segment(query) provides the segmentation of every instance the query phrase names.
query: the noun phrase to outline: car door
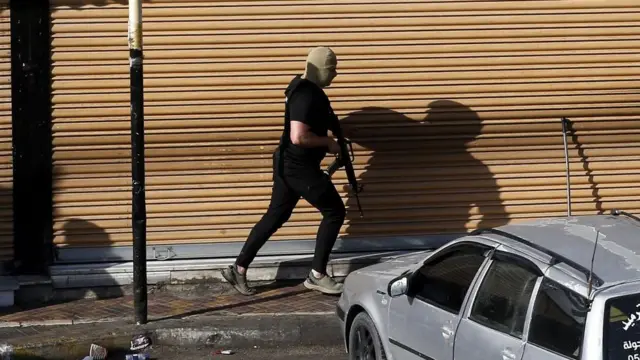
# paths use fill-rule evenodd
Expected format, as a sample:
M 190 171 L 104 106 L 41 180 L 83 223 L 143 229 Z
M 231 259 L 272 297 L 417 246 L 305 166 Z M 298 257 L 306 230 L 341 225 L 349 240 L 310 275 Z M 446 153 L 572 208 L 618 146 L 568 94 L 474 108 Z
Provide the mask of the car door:
M 544 278 L 536 295 L 524 352 L 523 360 L 555 360 L 580 359 L 587 313 L 589 308 L 587 299 L 571 290 L 548 278 Z
M 480 269 L 487 259 L 486 255 L 491 247 L 477 243 L 465 242 L 455 244 L 429 257 L 421 267 L 413 273 L 409 281 L 407 294 L 391 299 L 389 306 L 389 318 L 388 329 L 391 353 L 394 359 L 411 359 L 452 360 L 455 331 L 468 293 Z
M 513 252 L 496 251 L 485 271 L 477 289 L 473 291 L 468 309 L 460 322 L 456 335 L 454 349 L 455 359 L 474 360 L 498 359 L 507 360 L 522 360 L 525 345 L 524 334 L 525 324 L 536 285 L 542 278 L 542 272 L 536 264 Z

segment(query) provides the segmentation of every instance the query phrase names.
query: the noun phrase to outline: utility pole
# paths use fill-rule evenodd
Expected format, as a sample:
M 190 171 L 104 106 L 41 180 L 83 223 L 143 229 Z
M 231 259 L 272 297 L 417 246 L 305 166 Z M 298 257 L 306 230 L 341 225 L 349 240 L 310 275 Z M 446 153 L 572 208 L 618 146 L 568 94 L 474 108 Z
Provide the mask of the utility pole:
M 147 287 L 146 264 L 146 216 L 145 193 L 145 166 L 144 143 L 144 106 L 143 73 L 142 28 L 142 0 L 129 0 L 129 24 L 128 34 L 130 73 L 131 143 L 132 173 L 132 221 L 133 243 L 133 272 L 135 320 L 138 325 L 147 323 Z

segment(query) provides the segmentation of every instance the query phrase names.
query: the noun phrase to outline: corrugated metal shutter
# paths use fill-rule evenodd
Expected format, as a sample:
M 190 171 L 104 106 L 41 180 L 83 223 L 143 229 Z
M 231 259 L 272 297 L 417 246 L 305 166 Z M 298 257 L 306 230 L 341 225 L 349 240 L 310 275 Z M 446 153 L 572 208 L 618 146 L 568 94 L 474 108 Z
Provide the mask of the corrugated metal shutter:
M 208 243 L 242 241 L 267 207 L 270 191 L 271 155 L 282 129 L 283 90 L 292 76 L 301 71 L 308 48 L 318 45 L 331 45 L 339 56 L 339 74 L 328 94 L 346 126 L 355 130 L 356 170 L 366 190 L 361 196 L 366 218 L 361 220 L 343 190 L 350 209 L 342 235 L 355 237 L 364 236 L 448 233 L 543 216 L 560 216 L 566 214 L 564 157 L 560 118 L 566 116 L 575 123 L 575 138 L 569 138 L 575 214 L 590 214 L 613 207 L 640 212 L 640 112 L 637 86 L 640 73 L 640 4 L 636 0 L 494 1 L 311 1 L 154 1 L 144 4 L 148 233 L 149 244 Z M 128 99 L 127 6 L 118 2 L 53 0 L 53 91 L 55 244 L 62 246 L 131 244 L 130 199 L 130 129 Z M 320 217 L 306 202 L 301 202 L 290 221 L 273 239 L 314 239 Z M 342 171 L 335 176 L 340 188 L 347 182 Z
M 11 77 L 11 32 L 9 0 L 1 0 L 0 5 L 0 136 L 0 250 L 0 263 L 13 260 L 13 196 L 12 192 L 13 184 L 12 130 Z

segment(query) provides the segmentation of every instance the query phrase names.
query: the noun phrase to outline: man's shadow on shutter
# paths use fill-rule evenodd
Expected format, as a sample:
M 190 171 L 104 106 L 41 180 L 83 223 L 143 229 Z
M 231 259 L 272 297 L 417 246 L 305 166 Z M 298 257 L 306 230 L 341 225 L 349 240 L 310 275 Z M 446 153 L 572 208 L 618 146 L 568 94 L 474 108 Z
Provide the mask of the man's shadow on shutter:
M 461 103 L 448 100 L 438 100 L 428 104 L 426 112 L 407 115 L 388 109 L 376 107 L 368 107 L 340 119 L 345 136 L 352 140 L 355 152 L 359 149 L 367 154 L 356 155 L 355 165 L 357 174 L 362 167 L 359 182 L 364 185 L 364 191 L 360 195 L 364 218 L 360 218 L 355 198 L 350 194 L 347 203 L 347 217 L 343 231 L 347 234 L 343 237 L 347 246 L 349 238 L 367 238 L 371 240 L 378 236 L 394 237 L 398 241 L 382 240 L 390 248 L 407 246 L 411 248 L 425 243 L 423 239 L 431 237 L 428 246 L 436 246 L 472 229 L 498 226 L 509 222 L 500 194 L 500 190 L 493 171 L 482 161 L 492 155 L 488 148 L 479 137 L 482 130 L 482 121 L 476 112 Z M 343 177 L 334 180 L 340 190 L 347 181 Z

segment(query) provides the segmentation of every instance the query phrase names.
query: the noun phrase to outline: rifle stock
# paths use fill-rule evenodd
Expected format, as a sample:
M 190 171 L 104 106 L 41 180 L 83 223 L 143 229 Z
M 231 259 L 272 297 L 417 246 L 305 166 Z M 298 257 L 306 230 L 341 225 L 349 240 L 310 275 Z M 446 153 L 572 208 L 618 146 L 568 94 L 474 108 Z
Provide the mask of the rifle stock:
M 340 168 L 344 166 L 350 189 L 356 200 L 361 219 L 363 217 L 363 213 L 358 194 L 363 191 L 363 186 L 358 184 L 352 162 L 355 160 L 352 147 L 351 142 L 344 138 L 339 121 L 336 116 L 332 112 L 334 119 L 334 126 L 332 131 L 336 137 L 340 148 L 340 152 L 336 157 L 336 158 L 325 171 L 330 177 Z

